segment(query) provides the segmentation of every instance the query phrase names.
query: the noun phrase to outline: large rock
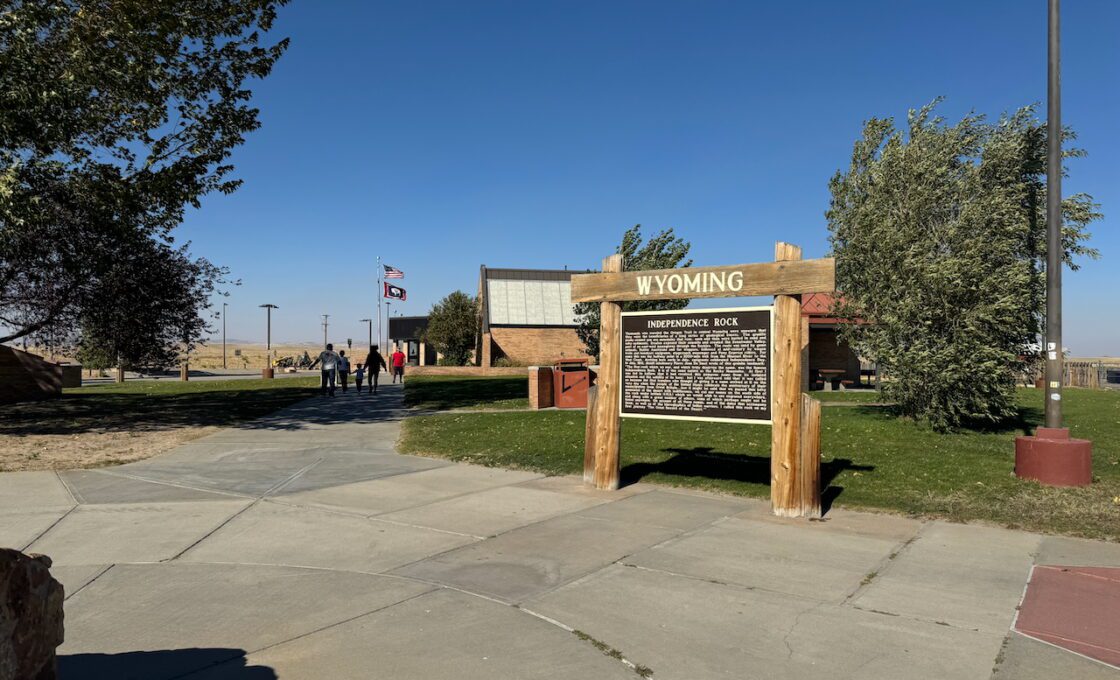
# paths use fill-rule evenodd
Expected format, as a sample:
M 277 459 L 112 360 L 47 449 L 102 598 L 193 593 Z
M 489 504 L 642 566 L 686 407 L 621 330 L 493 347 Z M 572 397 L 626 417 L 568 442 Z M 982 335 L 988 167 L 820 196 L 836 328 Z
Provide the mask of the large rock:
M 55 650 L 63 641 L 63 586 L 50 575 L 51 558 L 41 555 L 26 555 L 16 550 L 0 548 L 0 680 L 54 680 L 57 676 Z

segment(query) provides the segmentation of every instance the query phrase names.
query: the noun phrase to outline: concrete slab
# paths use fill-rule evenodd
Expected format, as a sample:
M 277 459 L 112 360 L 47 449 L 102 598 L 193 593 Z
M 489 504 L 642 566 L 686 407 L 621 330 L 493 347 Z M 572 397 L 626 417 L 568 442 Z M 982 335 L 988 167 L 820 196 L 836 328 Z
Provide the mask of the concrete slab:
M 835 534 L 842 533 L 896 541 L 905 541 L 915 536 L 923 524 L 922 521 L 885 513 L 859 512 L 838 508 L 830 509 L 824 518 L 817 520 L 782 518 L 772 514 L 768 501 L 760 501 L 749 510 L 736 516 L 739 518 L 771 523 L 781 526 L 791 526 Z
M 957 525 L 935 522 L 929 524 L 910 545 L 886 566 L 852 601 L 858 607 L 975 629 L 1005 634 L 1010 626 L 1040 540 L 1039 535 L 971 525 Z
M 627 658 L 652 668 L 654 678 L 796 680 L 816 677 L 895 680 L 899 678 L 941 680 L 946 679 L 986 679 L 1002 638 L 933 624 L 864 612 L 843 606 L 808 602 L 775 594 L 617 565 L 522 604 L 527 609 L 548 616 L 587 633 L 622 652 Z
M 317 633 L 248 656 L 248 666 L 271 668 L 279 678 L 320 678 L 326 675 L 337 680 L 374 678 L 484 680 L 515 678 L 522 680 L 553 680 L 557 678 L 593 678 L 597 680 L 633 680 L 638 677 L 632 670 L 567 631 L 513 608 L 453 591 L 443 590 L 425 595 Z M 198 680 L 241 680 L 240 660 L 197 676 Z
M 322 461 L 269 495 L 285 495 L 302 491 L 336 487 L 345 484 L 388 477 L 447 466 L 447 462 L 434 459 L 392 454 L 378 454 L 365 452 L 343 451 L 336 451 L 326 455 L 321 453 Z
M 323 460 L 325 455 L 330 455 L 314 448 L 296 447 L 285 451 L 236 449 L 213 460 L 201 461 L 166 458 L 147 461 L 142 464 L 123 466 L 122 471 L 143 479 L 170 482 L 205 490 L 214 490 L 256 498 L 282 484 L 301 471 Z
M 5 472 L 0 475 L 0 509 L 21 509 L 69 507 L 75 503 L 65 486 L 54 472 Z
M 105 471 L 89 470 L 72 470 L 59 473 L 76 499 L 83 504 L 130 503 L 226 500 L 231 496 L 196 490 L 174 484 L 149 482 Z
M 409 527 L 316 509 L 262 502 L 250 508 L 182 556 L 181 560 L 193 562 L 220 562 L 291 565 L 372 573 L 388 570 L 475 541 L 472 537 L 420 528 Z
M 658 489 L 658 487 L 648 484 L 637 483 L 626 486 L 618 490 L 613 491 L 597 489 L 584 483 L 581 476 L 569 475 L 539 477 L 519 484 L 519 486 L 573 495 L 578 497 L 591 498 L 601 498 L 612 502 L 634 495 Z
M 113 565 L 100 564 L 98 565 L 53 565 L 50 570 L 51 575 L 63 585 L 66 598 L 70 598 L 109 569 Z
M 1079 566 L 1091 566 L 1120 567 L 1120 544 L 1067 537 L 1051 536 L 1043 536 L 1035 560 L 1036 564 Z
M 380 515 L 378 519 L 457 532 L 482 537 L 493 536 L 535 522 L 566 513 L 573 512 L 606 502 L 604 497 L 584 497 L 516 486 L 504 486 L 401 511 Z
M 273 645 L 378 610 L 430 590 L 429 586 L 397 579 L 361 574 L 269 566 L 205 565 L 178 563 L 145 565 L 118 565 L 66 602 L 66 640 L 60 649 L 60 676 L 67 679 L 100 678 L 170 678 L 235 657 L 241 653 Z M 161 650 L 185 650 L 198 649 L 197 654 L 149 653 Z M 325 677 L 314 673 L 306 677 Z
M 77 508 L 30 546 L 28 551 L 48 554 L 57 565 L 102 564 L 129 562 L 153 562 L 170 559 L 209 533 L 248 505 L 249 501 L 230 500 L 204 503 L 164 503 L 82 506 Z
M 633 555 L 624 561 L 629 564 L 754 588 L 758 588 L 839 604 L 858 588 L 862 580 L 878 568 L 902 544 L 895 540 L 855 535 L 845 532 L 822 531 L 805 523 L 785 526 L 767 522 L 730 519 L 681 538 Z
M 1120 675 L 1120 669 L 1118 669 L 1042 642 L 1025 637 L 1017 633 L 1011 633 L 1005 643 L 990 680 L 1053 680 L 1057 678 L 1084 680 L 1116 680 Z
M 0 510 L 0 547 L 7 547 L 23 551 L 37 538 L 68 512 L 70 508 L 63 507 L 55 509 Z
M 406 566 L 392 573 L 432 581 L 511 602 L 518 602 L 590 573 L 632 553 L 662 541 L 676 534 L 674 530 L 638 524 L 625 524 L 571 515 L 548 520 Z
M 745 504 L 736 499 L 728 499 L 707 495 L 697 495 L 664 491 L 650 491 L 607 504 L 600 505 L 579 514 L 584 517 L 643 524 L 685 531 L 710 523 L 718 519 L 736 514 L 743 511 Z
M 424 471 L 312 491 L 282 494 L 274 498 L 279 502 L 335 509 L 367 515 L 375 515 L 423 505 L 468 493 L 538 478 L 536 474 L 472 466 L 451 465 L 445 461 L 436 461 L 444 464 Z

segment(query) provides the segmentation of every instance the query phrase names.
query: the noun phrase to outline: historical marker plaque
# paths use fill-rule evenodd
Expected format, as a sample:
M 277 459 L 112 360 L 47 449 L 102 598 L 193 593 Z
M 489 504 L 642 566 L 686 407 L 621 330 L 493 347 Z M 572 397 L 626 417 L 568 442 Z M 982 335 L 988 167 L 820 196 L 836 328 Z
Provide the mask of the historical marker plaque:
M 621 415 L 626 416 L 769 423 L 771 419 L 771 365 L 772 307 L 708 310 L 623 313 L 621 327 Z

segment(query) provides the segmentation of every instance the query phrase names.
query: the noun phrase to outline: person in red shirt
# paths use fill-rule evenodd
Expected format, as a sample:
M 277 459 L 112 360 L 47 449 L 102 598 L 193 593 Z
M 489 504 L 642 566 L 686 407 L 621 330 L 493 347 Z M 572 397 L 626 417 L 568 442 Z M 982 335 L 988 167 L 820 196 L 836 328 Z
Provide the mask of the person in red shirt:
M 405 354 L 401 352 L 400 347 L 396 345 L 395 350 L 391 356 L 391 362 L 393 374 L 393 383 L 397 382 L 399 376 L 401 383 L 403 383 L 403 377 L 406 358 Z

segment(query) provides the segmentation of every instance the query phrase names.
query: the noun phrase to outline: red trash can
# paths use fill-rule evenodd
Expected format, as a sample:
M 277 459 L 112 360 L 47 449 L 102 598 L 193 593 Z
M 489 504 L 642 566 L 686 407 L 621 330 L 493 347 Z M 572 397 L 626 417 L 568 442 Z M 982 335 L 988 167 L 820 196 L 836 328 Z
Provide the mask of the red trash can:
M 590 382 L 590 372 L 587 359 L 559 359 L 553 367 L 554 406 L 558 409 L 578 409 L 587 407 L 587 399 Z

